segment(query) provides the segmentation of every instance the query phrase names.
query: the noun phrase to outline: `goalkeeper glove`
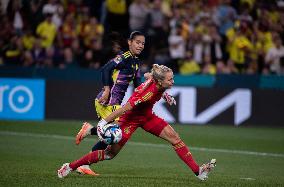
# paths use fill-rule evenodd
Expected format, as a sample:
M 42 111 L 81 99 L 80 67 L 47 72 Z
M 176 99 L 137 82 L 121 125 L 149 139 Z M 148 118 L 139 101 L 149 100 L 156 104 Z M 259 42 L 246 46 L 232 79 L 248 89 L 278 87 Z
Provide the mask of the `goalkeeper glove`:
M 172 96 L 166 92 L 164 92 L 162 96 L 165 101 L 170 105 L 176 105 L 176 102 L 173 96 Z

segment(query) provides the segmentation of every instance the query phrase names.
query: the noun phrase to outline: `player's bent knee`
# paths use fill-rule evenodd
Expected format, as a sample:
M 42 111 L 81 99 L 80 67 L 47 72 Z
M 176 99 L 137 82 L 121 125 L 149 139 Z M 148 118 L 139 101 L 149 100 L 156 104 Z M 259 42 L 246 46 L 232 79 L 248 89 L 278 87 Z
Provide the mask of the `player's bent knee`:
M 174 131 L 171 127 L 167 128 L 167 127 L 162 131 L 161 136 L 161 137 L 165 139 L 172 144 L 175 144 L 181 141 L 181 140 L 178 133 Z
M 181 140 L 181 139 L 178 134 L 179 133 L 175 133 L 171 138 L 171 144 L 176 144 L 180 142 Z
M 171 130 L 168 135 L 169 135 L 169 139 L 171 144 L 175 144 L 181 141 L 181 140 L 178 133 L 173 130 Z

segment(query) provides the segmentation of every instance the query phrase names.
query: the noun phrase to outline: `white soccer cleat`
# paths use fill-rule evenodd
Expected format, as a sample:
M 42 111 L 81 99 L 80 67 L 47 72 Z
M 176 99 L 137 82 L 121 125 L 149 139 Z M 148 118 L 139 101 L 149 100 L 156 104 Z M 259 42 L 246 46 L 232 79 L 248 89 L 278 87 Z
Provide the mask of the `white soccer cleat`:
M 216 159 L 210 159 L 212 160 L 208 163 L 202 165 L 199 169 L 199 175 L 196 177 L 203 181 L 207 179 L 208 177 L 209 172 L 216 166 Z
M 91 130 L 93 127 L 90 123 L 86 122 L 84 122 L 81 128 L 76 137 L 76 141 L 75 142 L 78 146 L 82 140 L 87 136 L 91 134 Z
M 72 170 L 69 166 L 69 163 L 67 163 L 63 164 L 63 165 L 58 171 L 58 176 L 59 178 L 63 178 L 67 176 Z
M 100 174 L 98 174 L 91 170 L 92 169 L 88 166 L 90 165 L 83 165 L 79 167 L 78 167 L 76 171 L 80 174 L 87 175 L 97 176 Z

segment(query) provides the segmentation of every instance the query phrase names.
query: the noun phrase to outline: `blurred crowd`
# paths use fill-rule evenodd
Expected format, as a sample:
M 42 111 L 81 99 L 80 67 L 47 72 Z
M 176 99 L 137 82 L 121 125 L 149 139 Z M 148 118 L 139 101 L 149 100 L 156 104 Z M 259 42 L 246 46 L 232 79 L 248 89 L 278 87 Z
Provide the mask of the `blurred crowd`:
M 138 30 L 146 34 L 146 45 L 142 57 L 142 70 L 146 72 L 153 63 L 164 64 L 172 68 L 175 73 L 186 74 L 208 74 L 212 75 L 221 73 L 226 74 L 284 74 L 284 2 L 280 0 L 166 0 L 2 0 L 0 6 L 0 66 L 19 66 L 41 68 L 91 68 L 98 69 L 106 63 L 109 58 L 110 45 L 107 37 L 113 30 L 119 33 L 126 39 L 131 31 Z

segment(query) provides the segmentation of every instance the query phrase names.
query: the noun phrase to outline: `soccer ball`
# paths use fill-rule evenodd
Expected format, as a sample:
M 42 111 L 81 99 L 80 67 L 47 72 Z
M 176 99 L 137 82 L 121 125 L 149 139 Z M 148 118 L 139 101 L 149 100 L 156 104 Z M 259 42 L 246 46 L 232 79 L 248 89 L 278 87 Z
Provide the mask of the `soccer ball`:
M 122 132 L 119 126 L 119 125 L 111 123 L 103 126 L 97 126 L 97 133 L 100 141 L 104 142 L 104 143 L 109 145 L 117 143 L 121 140 L 122 136 Z

